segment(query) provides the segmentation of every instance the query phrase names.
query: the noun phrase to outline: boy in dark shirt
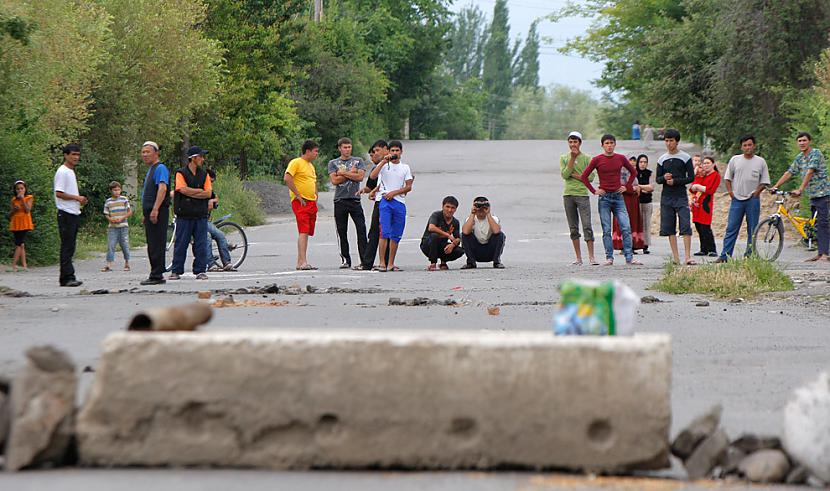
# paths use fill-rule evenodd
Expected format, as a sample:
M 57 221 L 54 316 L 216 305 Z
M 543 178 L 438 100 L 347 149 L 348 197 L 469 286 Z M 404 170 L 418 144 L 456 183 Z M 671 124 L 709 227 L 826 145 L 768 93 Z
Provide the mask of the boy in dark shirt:
M 664 140 L 667 150 L 658 160 L 656 175 L 656 183 L 663 185 L 661 204 L 660 235 L 668 237 L 674 263 L 680 264 L 676 233 L 678 220 L 680 233 L 683 237 L 685 258 L 685 265 L 692 265 L 696 264 L 691 257 L 691 218 L 688 200 L 686 186 L 694 180 L 694 166 L 690 155 L 678 149 L 681 134 L 675 129 L 669 129 L 665 131 Z
M 442 209 L 432 213 L 424 232 L 420 245 L 421 251 L 429 258 L 430 264 L 427 271 L 435 271 L 439 268 L 437 264 L 439 259 L 441 260 L 440 269 L 445 270 L 449 269 L 447 262 L 455 260 L 464 255 L 464 251 L 460 245 L 461 241 L 459 221 L 453 216 L 459 203 L 454 196 L 446 196 L 442 203 Z

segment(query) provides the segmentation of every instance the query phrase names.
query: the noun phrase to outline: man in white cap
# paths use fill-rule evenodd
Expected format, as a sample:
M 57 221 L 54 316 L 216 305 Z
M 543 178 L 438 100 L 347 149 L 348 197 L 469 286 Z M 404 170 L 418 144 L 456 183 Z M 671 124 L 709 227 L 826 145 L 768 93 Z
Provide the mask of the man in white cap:
M 140 283 L 144 285 L 156 285 L 165 283 L 163 276 L 166 266 L 166 246 L 170 201 L 168 191 L 170 176 L 168 168 L 159 159 L 159 145 L 152 141 L 146 141 L 141 147 L 141 158 L 149 168 L 144 181 L 141 199 L 147 249 L 151 270 L 148 278 Z
M 583 265 L 580 241 L 579 223 L 581 219 L 583 233 L 587 248 L 590 265 L 597 265 L 594 254 L 594 238 L 591 217 L 591 210 L 589 194 L 582 181 L 580 176 L 590 162 L 591 157 L 581 152 L 582 134 L 577 131 L 571 131 L 568 136 L 567 140 L 570 151 L 560 156 L 560 171 L 565 183 L 563 198 L 564 208 L 570 232 L 570 238 L 572 242 L 576 258 L 572 265 Z M 595 179 L 595 173 L 591 173 L 590 180 Z

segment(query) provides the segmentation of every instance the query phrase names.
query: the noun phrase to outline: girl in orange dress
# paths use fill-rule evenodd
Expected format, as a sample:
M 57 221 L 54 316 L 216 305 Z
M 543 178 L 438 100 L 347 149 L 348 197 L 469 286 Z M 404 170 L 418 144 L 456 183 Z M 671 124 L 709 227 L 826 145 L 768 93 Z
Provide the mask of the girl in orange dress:
M 31 212 L 34 199 L 33 195 L 28 194 L 26 183 L 21 180 L 17 180 L 14 185 L 14 196 L 11 201 L 11 210 L 9 214 L 10 224 L 9 229 L 13 233 L 15 248 L 12 266 L 14 272 L 18 270 L 18 262 L 19 260 L 24 271 L 28 270 L 25 249 L 25 240 L 27 233 L 34 228 Z

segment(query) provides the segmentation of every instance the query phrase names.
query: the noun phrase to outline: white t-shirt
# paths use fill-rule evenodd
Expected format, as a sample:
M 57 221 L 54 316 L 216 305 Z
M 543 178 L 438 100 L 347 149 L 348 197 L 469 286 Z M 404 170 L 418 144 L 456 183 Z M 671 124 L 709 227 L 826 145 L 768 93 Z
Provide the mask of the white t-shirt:
M 407 180 L 413 179 L 410 168 L 407 164 L 401 163 L 396 164 L 390 163 L 384 164 L 379 174 L 379 191 L 376 195 L 376 201 L 381 201 L 384 194 L 388 191 L 394 191 L 403 188 Z M 405 204 L 405 194 L 395 195 L 393 199 Z
M 481 245 L 488 243 L 492 233 L 488 219 L 479 220 L 477 216 L 473 216 L 473 234 Z M 500 223 L 499 218 L 494 215 L 491 216 L 496 223 Z M 465 223 L 470 220 L 469 215 Z
M 767 164 L 764 158 L 755 155 L 749 160 L 741 154 L 732 157 L 729 162 L 724 177 L 725 180 L 731 181 L 733 194 L 737 200 L 746 200 L 750 198 L 752 193 L 762 184 L 770 185 L 770 179 Z
M 54 179 L 54 192 L 57 193 L 59 191 L 73 195 L 79 195 L 79 191 L 75 171 L 62 164 L 56 172 Z M 81 211 L 81 203 L 75 200 L 69 200 L 58 198 L 55 194 L 55 203 L 58 210 L 75 215 L 80 215 Z

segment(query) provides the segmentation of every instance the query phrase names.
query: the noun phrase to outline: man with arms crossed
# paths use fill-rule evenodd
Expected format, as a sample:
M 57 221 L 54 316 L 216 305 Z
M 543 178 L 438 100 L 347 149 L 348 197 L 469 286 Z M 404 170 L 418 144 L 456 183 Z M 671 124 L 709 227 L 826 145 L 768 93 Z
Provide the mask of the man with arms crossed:
M 168 168 L 159 159 L 159 145 L 152 141 L 146 141 L 141 147 L 141 157 L 143 161 L 149 168 L 145 177 L 141 200 L 142 206 L 148 257 L 150 264 L 150 272 L 149 277 L 141 282 L 142 285 L 156 285 L 165 283 L 163 276 L 166 266 L 166 246 L 169 215 L 169 201 L 168 189 L 170 177 Z
M 744 135 L 740 140 L 742 154 L 733 156 L 730 160 L 723 178 L 727 189 L 732 199 L 728 215 L 727 226 L 721 254 L 716 263 L 724 263 L 732 255 L 742 222 L 746 216 L 747 230 L 747 243 L 745 257 L 752 254 L 752 236 L 759 221 L 760 213 L 760 194 L 770 182 L 767 164 L 764 159 L 754 154 L 756 146 L 756 138 L 751 135 Z
M 799 188 L 793 191 L 792 195 L 799 196 L 806 190 L 807 194 L 810 199 L 811 209 L 816 211 L 816 223 L 817 255 L 805 260 L 805 262 L 823 261 L 830 261 L 830 219 L 828 209 L 830 202 L 830 182 L 824 157 L 819 150 L 811 147 L 812 136 L 806 132 L 802 132 L 797 135 L 797 142 L 800 152 L 787 170 L 771 190 L 775 190 L 797 173 L 803 178 Z
M 301 156 L 290 161 L 284 175 L 284 181 L 290 192 L 292 207 L 296 219 L 298 231 L 298 252 L 296 270 L 316 270 L 317 268 L 309 264 L 307 258 L 308 238 L 314 235 L 317 213 L 317 199 L 316 172 L 312 162 L 316 159 L 319 153 L 319 145 L 311 140 L 307 140 L 302 145 Z
M 582 265 L 582 256 L 580 243 L 579 223 L 581 219 L 590 265 L 597 265 L 594 254 L 594 237 L 591 219 L 591 210 L 589 194 L 581 180 L 581 175 L 585 168 L 590 164 L 591 157 L 581 152 L 582 136 L 578 131 L 571 131 L 568 136 L 567 140 L 570 152 L 560 156 L 560 172 L 565 184 L 563 196 L 563 204 L 570 232 L 570 236 L 576 257 L 572 265 Z M 594 172 L 588 179 L 592 180 L 597 176 Z
M 198 280 L 207 280 L 207 262 L 209 253 L 207 224 L 209 212 L 209 201 L 212 195 L 212 183 L 204 166 L 204 156 L 208 152 L 197 146 L 192 146 L 187 150 L 188 163 L 176 171 L 175 179 L 174 208 L 176 216 L 176 224 L 174 254 L 169 280 L 178 280 L 184 272 L 184 266 L 188 247 L 193 239 L 193 272 Z
M 613 135 L 607 134 L 601 138 L 603 153 L 592 158 L 589 164 L 581 175 L 581 180 L 591 193 L 596 194 L 599 198 L 598 205 L 603 233 L 603 244 L 606 255 L 606 265 L 613 265 L 612 214 L 617 218 L 623 239 L 623 252 L 627 265 L 640 265 L 643 264 L 633 258 L 632 239 L 630 223 L 622 193 L 627 189 L 638 190 L 638 185 L 632 185 L 637 176 L 637 172 L 624 155 L 614 153 L 617 141 Z M 595 169 L 599 178 L 599 188 L 595 190 L 588 178 Z M 625 185 L 621 187 L 621 170 L 624 166 L 629 172 L 629 177 Z
M 366 252 L 367 245 L 365 219 L 360 199 L 360 186 L 365 174 L 365 165 L 362 159 L 352 156 L 352 143 L 350 139 L 343 137 L 338 142 L 339 157 L 328 162 L 328 170 L 331 182 L 335 186 L 334 207 L 334 215 L 341 257 L 341 269 L 347 269 L 351 267 L 351 259 L 348 238 L 348 221 L 350 216 L 355 226 L 359 257 L 361 261 Z M 354 269 L 363 269 L 359 265 Z
M 74 170 L 80 160 L 80 147 L 76 144 L 70 144 L 63 147 L 64 162 L 58 169 L 54 177 L 54 192 L 55 202 L 58 214 L 57 218 L 60 238 L 60 268 L 59 285 L 65 287 L 78 287 L 83 283 L 76 279 L 74 267 L 72 261 L 75 252 L 77 235 L 80 222 L 81 206 L 86 204 L 88 200 L 85 196 L 79 195 L 77 180 Z
M 667 129 L 663 138 L 667 151 L 658 160 L 656 172 L 656 183 L 663 185 L 660 208 L 660 235 L 667 237 L 671 248 L 674 263 L 679 265 L 679 254 L 676 234 L 677 230 L 676 226 L 679 221 L 679 233 L 683 237 L 685 265 L 695 265 L 691 257 L 691 239 L 692 235 L 691 218 L 686 186 L 694 181 L 695 173 L 692 157 L 685 152 L 679 150 L 680 134 L 677 129 Z

